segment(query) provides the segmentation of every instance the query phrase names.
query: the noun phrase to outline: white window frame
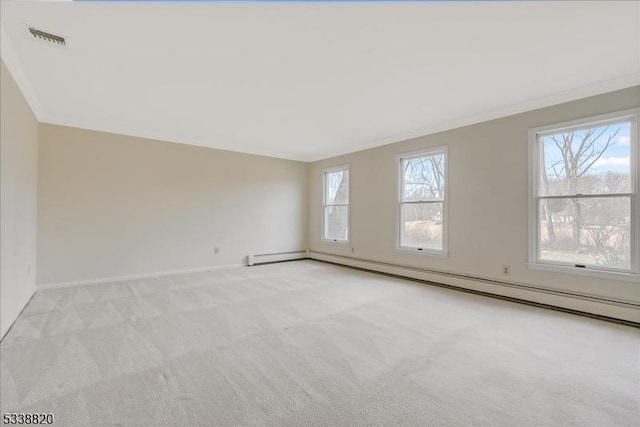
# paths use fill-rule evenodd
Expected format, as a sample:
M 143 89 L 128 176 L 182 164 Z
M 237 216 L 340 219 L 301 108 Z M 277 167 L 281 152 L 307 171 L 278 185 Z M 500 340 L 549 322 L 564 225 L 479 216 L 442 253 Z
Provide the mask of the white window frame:
M 449 171 L 448 162 L 448 146 L 440 146 L 427 149 L 398 154 L 396 157 L 396 163 L 398 180 L 397 191 L 396 222 L 396 251 L 411 254 L 444 257 L 448 257 L 448 175 Z M 408 203 L 442 203 L 443 207 L 442 217 L 443 225 L 442 249 L 440 250 L 407 246 L 402 246 L 402 205 Z M 414 158 L 427 157 L 434 155 L 444 155 L 444 196 L 442 200 L 424 200 L 408 202 L 403 201 L 404 180 L 403 165 L 403 160 L 409 160 Z
M 350 166 L 349 164 L 322 169 L 322 184 L 323 188 L 322 195 L 322 219 L 321 242 L 343 245 L 349 245 L 351 236 L 351 211 L 350 207 L 351 193 L 351 177 Z M 348 203 L 344 204 L 326 204 L 326 178 L 329 173 L 339 172 L 342 171 L 347 171 L 349 175 L 348 193 L 349 193 Z M 330 239 L 326 238 L 326 208 L 330 206 L 347 206 L 347 240 Z
M 534 128 L 529 131 L 529 221 L 528 226 L 529 242 L 528 267 L 534 269 L 566 273 L 603 278 L 636 281 L 640 281 L 640 264 L 640 225 L 638 215 L 640 211 L 640 177 L 638 171 L 640 160 L 639 148 L 640 142 L 640 135 L 638 129 L 638 120 L 640 113 L 640 108 L 627 110 Z M 588 265 L 584 266 L 561 262 L 540 259 L 539 244 L 540 240 L 539 217 L 539 203 L 541 199 L 555 198 L 552 196 L 539 196 L 539 177 L 542 162 L 540 144 L 540 137 L 560 132 L 588 127 L 619 123 L 631 121 L 630 161 L 631 185 L 631 192 L 604 196 L 609 197 L 621 196 L 630 197 L 631 266 L 630 270 Z M 588 195 L 585 197 L 603 197 L 599 195 Z

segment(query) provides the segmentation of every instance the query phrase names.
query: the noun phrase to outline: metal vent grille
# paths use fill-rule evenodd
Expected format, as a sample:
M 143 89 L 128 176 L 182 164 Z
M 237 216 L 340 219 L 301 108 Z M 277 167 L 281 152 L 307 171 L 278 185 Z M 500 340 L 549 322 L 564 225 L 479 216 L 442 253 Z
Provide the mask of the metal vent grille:
M 32 27 L 28 27 L 29 31 L 34 38 L 59 46 L 66 47 L 67 43 L 64 37 L 42 31 Z

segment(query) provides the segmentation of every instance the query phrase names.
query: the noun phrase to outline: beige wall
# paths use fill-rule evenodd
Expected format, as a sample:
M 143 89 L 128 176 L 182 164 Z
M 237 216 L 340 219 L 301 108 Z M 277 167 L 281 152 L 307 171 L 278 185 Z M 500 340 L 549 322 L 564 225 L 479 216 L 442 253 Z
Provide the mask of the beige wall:
M 247 254 L 296 250 L 309 246 L 312 250 L 424 267 L 630 301 L 640 301 L 640 287 L 634 282 L 586 277 L 534 270 L 527 267 L 528 185 L 527 133 L 530 128 L 640 106 L 640 86 L 624 90 L 308 164 L 65 127 L 41 124 L 39 142 L 37 122 L 3 64 L 2 69 L 2 331 L 3 335 L 34 291 L 36 208 L 37 204 L 37 277 L 40 284 L 80 281 L 243 263 Z M 396 229 L 397 154 L 446 144 L 449 151 L 449 257 L 443 258 L 398 253 L 395 249 Z M 321 242 L 322 167 L 351 164 L 351 246 L 345 246 Z M 579 302 L 523 293 L 486 284 L 451 283 L 492 292 L 587 310 Z M 499 273 L 502 265 L 511 265 L 511 274 L 507 279 Z M 615 305 L 599 313 L 618 317 Z M 432 279 L 447 283 L 453 281 L 436 275 Z
M 1 77 L 0 96 L 0 172 L 1 176 L 0 203 L 1 207 L 0 260 L 0 338 L 6 333 L 35 291 L 36 275 L 36 243 L 38 124 L 36 118 L 6 67 L 2 61 L 0 73 Z
M 404 264 L 578 292 L 640 302 L 640 286 L 636 282 L 602 279 L 535 270 L 527 267 L 528 199 L 528 129 L 535 127 L 640 106 L 640 87 L 628 89 L 410 140 L 313 163 L 310 170 L 310 246 L 311 250 Z M 449 155 L 449 256 L 445 258 L 398 253 L 395 249 L 396 229 L 397 173 L 396 154 L 442 145 L 447 146 Z M 322 207 L 322 168 L 351 164 L 351 247 L 321 242 Z M 504 287 L 485 285 L 473 285 L 480 290 L 508 294 Z M 554 303 L 579 308 L 572 301 L 546 300 L 540 302 Z M 501 273 L 501 265 L 511 265 L 512 273 L 507 279 Z M 603 314 L 616 315 L 617 307 L 606 307 Z M 442 276 L 434 276 L 434 280 L 450 282 Z M 510 295 L 531 298 L 531 294 Z M 636 321 L 640 321 L 640 315 L 636 312 Z
M 58 126 L 42 124 L 40 128 L 40 152 L 38 200 L 38 284 L 45 284 L 115 277 L 243 263 L 248 254 L 306 249 L 308 165 L 304 163 Z M 219 255 L 214 255 L 214 247 L 220 247 Z

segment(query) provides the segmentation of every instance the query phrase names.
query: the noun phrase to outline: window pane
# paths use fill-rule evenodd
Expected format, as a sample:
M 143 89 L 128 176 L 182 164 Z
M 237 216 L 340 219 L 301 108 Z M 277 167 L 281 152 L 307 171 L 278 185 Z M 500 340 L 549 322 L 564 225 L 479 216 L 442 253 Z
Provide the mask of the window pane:
M 340 170 L 342 171 L 329 172 L 325 173 L 325 204 L 349 204 L 349 170 Z
M 609 198 L 580 198 L 545 200 L 540 200 L 539 224 L 540 236 L 540 259 L 543 260 L 626 269 L 630 269 L 631 262 L 630 245 L 631 236 L 630 229 L 630 197 L 611 197 Z
M 402 196 L 402 201 L 435 200 L 442 200 L 444 197 L 445 175 L 445 158 L 444 154 L 436 154 L 423 157 L 407 159 L 402 160 L 403 185 Z
M 325 239 L 344 241 L 348 240 L 348 206 L 325 206 Z
M 542 163 L 540 181 L 540 195 L 560 195 L 622 193 L 631 192 L 631 122 L 624 122 L 605 126 L 575 130 L 541 137 L 541 151 Z
M 443 232 L 443 203 L 411 203 L 411 204 L 401 204 L 401 246 L 408 247 L 412 247 L 425 249 L 442 250 Z

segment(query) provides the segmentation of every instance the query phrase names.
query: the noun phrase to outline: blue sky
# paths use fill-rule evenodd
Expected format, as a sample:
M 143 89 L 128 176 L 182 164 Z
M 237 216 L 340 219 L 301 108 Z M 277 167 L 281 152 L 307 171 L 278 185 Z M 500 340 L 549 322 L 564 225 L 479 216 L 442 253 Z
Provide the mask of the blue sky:
M 626 122 L 609 126 L 605 133 L 600 137 L 598 141 L 603 143 L 619 129 L 619 131 L 613 139 L 614 143 L 608 147 L 601 157 L 590 170 L 588 174 L 600 174 L 608 172 L 625 173 L 630 173 L 631 131 L 631 124 Z M 550 137 L 544 137 L 545 151 L 545 163 L 548 165 L 562 159 L 560 152 Z M 578 131 L 574 143 L 575 147 L 581 138 L 580 137 L 584 131 Z M 599 134 L 605 127 L 597 128 L 596 134 Z
M 71 0 L 75 2 L 134 2 L 157 3 L 468 3 L 493 1 L 494 2 L 505 2 L 511 0 Z M 515 1 L 524 1 L 522 0 L 512 0 Z

